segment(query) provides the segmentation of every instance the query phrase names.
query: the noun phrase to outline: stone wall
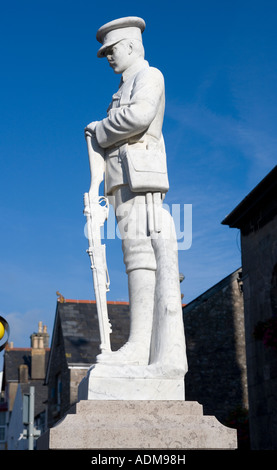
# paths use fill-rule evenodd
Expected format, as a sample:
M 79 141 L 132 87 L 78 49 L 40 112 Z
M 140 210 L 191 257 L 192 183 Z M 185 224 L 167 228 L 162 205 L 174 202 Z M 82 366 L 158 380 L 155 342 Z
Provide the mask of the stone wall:
M 78 387 L 81 381 L 86 375 L 88 370 L 87 368 L 83 369 L 83 368 L 74 367 L 70 369 L 70 403 L 72 404 L 78 401 Z
M 251 449 L 277 449 L 277 351 L 265 347 L 261 340 L 255 340 L 253 333 L 255 327 L 259 321 L 264 321 L 276 314 L 276 292 L 277 256 L 277 215 L 270 221 L 261 227 L 257 227 L 251 231 L 242 232 L 241 236 L 244 296 L 245 308 L 245 321 L 247 352 L 247 358 L 248 378 L 251 445 Z
M 231 412 L 238 408 L 248 408 L 246 368 L 244 323 L 243 308 L 243 297 L 240 279 L 241 270 L 237 270 L 189 304 L 183 309 L 185 330 L 187 346 L 188 370 L 185 380 L 186 400 L 194 400 L 203 405 L 204 414 L 211 414 L 224 424 Z

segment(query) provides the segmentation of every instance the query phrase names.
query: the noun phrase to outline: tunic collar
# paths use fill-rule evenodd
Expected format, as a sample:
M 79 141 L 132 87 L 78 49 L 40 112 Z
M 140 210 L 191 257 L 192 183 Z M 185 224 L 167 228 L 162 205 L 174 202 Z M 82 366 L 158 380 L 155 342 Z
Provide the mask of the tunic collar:
M 148 61 L 147 61 L 143 59 L 137 61 L 131 66 L 122 73 L 121 83 L 123 83 L 134 75 L 142 69 L 149 66 L 149 65 Z

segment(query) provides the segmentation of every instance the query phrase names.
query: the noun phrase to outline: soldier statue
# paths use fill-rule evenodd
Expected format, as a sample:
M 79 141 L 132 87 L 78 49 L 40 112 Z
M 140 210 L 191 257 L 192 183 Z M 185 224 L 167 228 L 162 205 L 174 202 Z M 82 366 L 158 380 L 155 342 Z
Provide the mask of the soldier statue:
M 167 374 L 176 371 L 184 374 L 187 368 L 179 276 L 177 243 L 173 220 L 169 212 L 162 205 L 166 193 L 169 189 L 165 146 L 162 131 L 165 106 L 165 92 L 163 75 L 157 68 L 151 67 L 144 57 L 142 34 L 145 28 L 144 20 L 137 17 L 125 17 L 110 22 L 98 29 L 96 38 L 102 44 L 97 54 L 100 59 L 106 57 L 110 66 L 116 74 L 122 74 L 119 88 L 113 96 L 105 117 L 101 120 L 92 122 L 84 130 L 93 136 L 104 153 L 105 161 L 105 193 L 113 205 L 122 240 L 123 257 L 128 279 L 130 314 L 130 331 L 129 338 L 125 345 L 117 351 L 103 352 L 97 356 L 97 363 L 112 365 L 134 365 L 152 367 Z

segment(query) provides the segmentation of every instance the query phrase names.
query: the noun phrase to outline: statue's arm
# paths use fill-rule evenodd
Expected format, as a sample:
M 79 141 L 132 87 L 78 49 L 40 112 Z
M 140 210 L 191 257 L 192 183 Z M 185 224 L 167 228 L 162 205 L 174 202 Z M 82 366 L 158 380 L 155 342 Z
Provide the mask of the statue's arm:
M 164 93 L 164 80 L 162 74 L 157 69 L 149 68 L 146 72 L 138 76 L 137 80 L 135 80 L 134 85 L 129 103 L 125 106 L 110 109 L 107 118 L 98 122 L 95 129 L 97 141 L 101 147 L 106 148 L 123 140 L 141 133 L 147 129 L 155 117 L 162 97 Z

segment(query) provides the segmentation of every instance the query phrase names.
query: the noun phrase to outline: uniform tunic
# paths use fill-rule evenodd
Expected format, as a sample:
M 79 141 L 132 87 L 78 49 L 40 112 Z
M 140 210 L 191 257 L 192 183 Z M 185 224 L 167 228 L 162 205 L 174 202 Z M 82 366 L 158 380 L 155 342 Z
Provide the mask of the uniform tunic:
M 156 261 L 148 228 L 147 219 L 147 210 L 145 193 L 135 193 L 130 190 L 127 173 L 124 164 L 122 152 L 126 145 L 142 149 L 157 148 L 165 154 L 164 142 L 162 134 L 162 128 L 165 104 L 165 95 L 163 74 L 157 69 L 149 66 L 147 61 L 141 59 L 123 73 L 118 91 L 113 95 L 111 103 L 107 111 L 107 117 L 97 123 L 96 128 L 96 136 L 98 143 L 105 151 L 106 168 L 105 173 L 105 192 L 109 196 L 114 208 L 121 236 L 125 264 L 127 273 L 134 269 L 147 269 L 156 270 Z

